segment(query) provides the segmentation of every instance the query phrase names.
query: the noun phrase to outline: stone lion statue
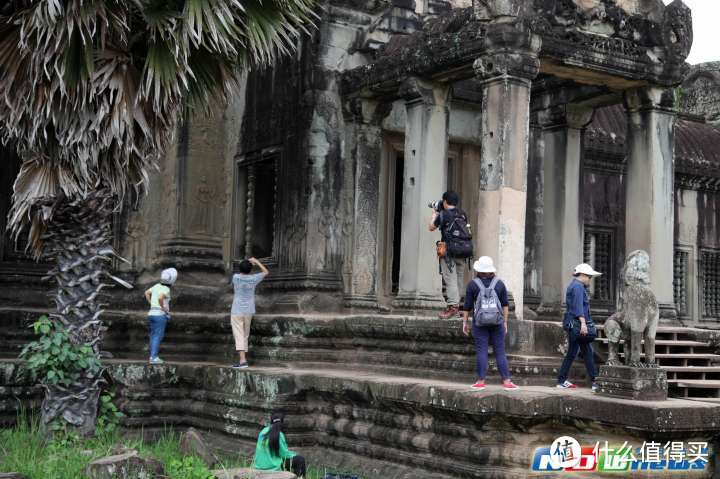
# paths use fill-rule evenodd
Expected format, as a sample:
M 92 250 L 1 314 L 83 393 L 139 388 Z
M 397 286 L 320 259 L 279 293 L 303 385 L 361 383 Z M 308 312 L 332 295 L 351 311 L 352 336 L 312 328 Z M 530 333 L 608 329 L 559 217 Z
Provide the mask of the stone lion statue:
M 633 367 L 657 367 L 655 360 L 655 339 L 659 318 L 659 308 L 655 295 L 650 287 L 650 257 L 645 251 L 637 250 L 629 254 L 623 270 L 624 290 L 620 304 L 620 310 L 611 316 L 605 323 L 605 334 L 608 339 L 608 365 L 620 365 L 618 356 L 620 341 L 624 339 L 625 364 Z M 645 363 L 641 363 L 641 355 L 644 340 Z

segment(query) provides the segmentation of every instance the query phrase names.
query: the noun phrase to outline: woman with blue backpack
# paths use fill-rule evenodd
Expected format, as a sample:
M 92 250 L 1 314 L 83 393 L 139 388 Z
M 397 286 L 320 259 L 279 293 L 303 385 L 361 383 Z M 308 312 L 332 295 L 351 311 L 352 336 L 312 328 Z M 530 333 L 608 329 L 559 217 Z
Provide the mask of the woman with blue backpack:
M 474 390 L 482 390 L 486 388 L 485 379 L 488 367 L 488 352 L 490 343 L 492 344 L 497 366 L 503 381 L 503 389 L 509 391 L 520 389 L 512 382 L 505 352 L 505 338 L 507 330 L 509 311 L 509 303 L 507 289 L 504 283 L 495 275 L 496 271 L 492 258 L 484 256 L 475 261 L 473 266 L 476 276 L 467 286 L 463 311 L 463 333 L 468 336 L 472 330 L 476 351 L 478 380 L 470 387 Z M 472 312 L 472 326 L 468 320 Z

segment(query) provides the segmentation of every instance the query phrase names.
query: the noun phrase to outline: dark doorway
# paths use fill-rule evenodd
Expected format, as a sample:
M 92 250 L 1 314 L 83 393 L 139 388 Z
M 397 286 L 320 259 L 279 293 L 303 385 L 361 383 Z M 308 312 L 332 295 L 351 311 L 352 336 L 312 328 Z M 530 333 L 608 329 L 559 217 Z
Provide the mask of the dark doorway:
M 400 265 L 401 246 L 403 186 L 404 182 L 404 157 L 403 152 L 396 152 L 394 168 L 395 170 L 393 190 L 394 203 L 393 214 L 393 228 L 392 249 L 393 253 L 391 277 L 392 279 L 392 293 L 397 294 L 399 287 Z
M 255 194 L 252 213 L 253 217 L 252 246 L 252 255 L 260 258 L 268 258 L 272 256 L 273 251 L 274 229 L 275 205 L 276 177 L 275 161 L 264 161 L 253 166 L 254 170 L 254 190 Z

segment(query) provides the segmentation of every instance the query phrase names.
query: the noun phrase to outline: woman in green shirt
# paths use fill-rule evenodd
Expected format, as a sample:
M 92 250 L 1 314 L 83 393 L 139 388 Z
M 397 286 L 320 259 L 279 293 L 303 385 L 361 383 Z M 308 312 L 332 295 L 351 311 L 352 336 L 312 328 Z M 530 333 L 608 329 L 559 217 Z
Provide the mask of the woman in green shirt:
M 284 427 L 284 414 L 280 413 L 273 413 L 271 417 L 270 425 L 262 429 L 258 437 L 255 456 L 253 464 L 253 468 L 260 470 L 271 470 L 275 471 L 286 470 L 290 470 L 297 476 L 301 478 L 305 475 L 306 469 L 304 457 L 293 452 L 288 449 L 284 433 L 282 431 Z

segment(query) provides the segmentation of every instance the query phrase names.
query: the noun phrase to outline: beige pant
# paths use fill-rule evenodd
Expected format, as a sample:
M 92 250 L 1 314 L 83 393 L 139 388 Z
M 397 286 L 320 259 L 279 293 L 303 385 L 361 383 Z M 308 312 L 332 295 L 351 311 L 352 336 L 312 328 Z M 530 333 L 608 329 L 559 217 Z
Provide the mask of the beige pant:
M 236 347 L 236 351 L 241 351 L 245 352 L 248 351 L 249 339 L 251 325 L 252 315 L 231 315 L 231 325 Z
M 464 274 L 468 262 L 464 259 L 459 259 L 451 258 L 449 264 L 446 258 L 441 258 L 440 261 L 442 275 L 446 288 L 447 302 L 448 306 L 459 306 L 459 301 L 461 296 L 465 289 L 464 280 Z

